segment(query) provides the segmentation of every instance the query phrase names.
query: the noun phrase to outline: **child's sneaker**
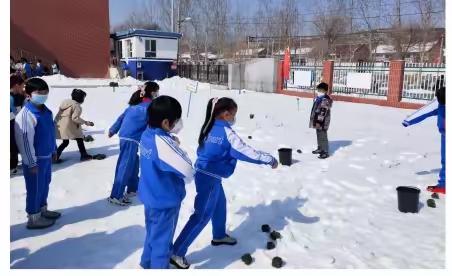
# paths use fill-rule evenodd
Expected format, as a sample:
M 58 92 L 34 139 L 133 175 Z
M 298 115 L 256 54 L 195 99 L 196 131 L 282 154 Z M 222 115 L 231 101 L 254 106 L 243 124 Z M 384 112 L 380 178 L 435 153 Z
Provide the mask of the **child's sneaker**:
M 49 219 L 46 218 L 41 215 L 41 213 L 37 213 L 37 214 L 28 215 L 28 219 L 27 226 L 25 226 L 29 229 L 42 229 L 47 228 L 51 226 L 55 223 L 55 220 Z
M 445 187 L 435 186 L 428 186 L 427 189 L 427 191 L 434 193 L 438 193 L 445 194 L 446 192 Z
M 43 206 L 41 209 L 41 216 L 45 218 L 54 220 L 58 219 L 61 215 L 61 213 L 54 211 L 49 211 L 47 208 L 47 206 Z
M 181 257 L 174 255 L 170 258 L 170 263 L 179 269 L 187 269 L 191 266 L 190 265 L 188 262 L 185 257 Z
M 135 192 L 128 192 L 124 195 L 128 198 L 131 198 L 136 197 L 137 193 Z
M 86 155 L 84 155 L 80 157 L 80 161 L 82 162 L 86 161 L 93 160 L 93 156 L 88 154 Z
M 10 176 L 12 176 L 17 175 L 18 171 L 17 168 L 13 168 L 15 169 L 11 169 L 10 172 Z
M 110 197 L 106 200 L 108 200 L 108 202 L 116 205 L 123 206 L 127 206 L 131 204 L 132 203 L 128 198 L 124 197 L 120 199 L 118 199 Z
M 218 240 L 214 239 L 211 242 L 211 243 L 213 246 L 226 245 L 233 245 L 237 244 L 237 240 L 235 238 L 231 237 L 228 235 L 227 235 L 223 238 Z
M 321 154 L 322 152 L 323 151 L 319 149 L 315 149 L 317 150 L 312 151 L 312 154 Z
M 318 158 L 321 159 L 325 159 L 329 157 L 329 154 L 326 152 L 322 152 L 319 156 Z

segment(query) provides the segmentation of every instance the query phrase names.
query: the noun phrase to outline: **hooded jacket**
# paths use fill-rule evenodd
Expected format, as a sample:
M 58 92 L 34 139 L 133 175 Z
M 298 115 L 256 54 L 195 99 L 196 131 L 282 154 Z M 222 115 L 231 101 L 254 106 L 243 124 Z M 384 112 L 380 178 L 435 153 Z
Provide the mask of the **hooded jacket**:
M 55 118 L 56 134 L 56 139 L 68 140 L 66 139 L 72 140 L 84 137 L 83 132 L 81 126 L 87 122 L 81 118 L 82 109 L 80 103 L 77 102 L 71 99 L 67 99 L 62 102 L 59 108 L 59 112 L 57 114 Z

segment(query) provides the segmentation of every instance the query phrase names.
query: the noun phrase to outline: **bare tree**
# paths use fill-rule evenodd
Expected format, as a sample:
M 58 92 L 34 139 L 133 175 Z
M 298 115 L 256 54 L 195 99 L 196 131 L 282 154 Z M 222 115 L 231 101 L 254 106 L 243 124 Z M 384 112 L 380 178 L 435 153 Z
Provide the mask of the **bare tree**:
M 345 13 L 345 2 L 342 0 L 336 0 L 335 5 L 328 6 L 335 10 L 335 14 L 331 14 L 328 10 L 325 5 L 320 4 L 318 8 L 319 12 L 316 19 L 313 23 L 318 33 L 323 36 L 324 43 L 322 43 L 323 48 L 322 51 L 325 58 L 330 57 L 333 52 L 336 42 L 340 34 L 345 33 L 347 28 L 347 17 Z M 327 2 L 331 4 L 331 0 Z
M 130 29 L 137 28 L 147 29 L 160 30 L 161 26 L 158 24 L 159 20 L 157 15 L 158 11 L 152 7 L 152 3 L 147 3 L 141 7 L 140 11 L 133 12 L 128 16 L 124 22 L 120 24 L 113 27 L 112 30 L 113 32 Z
M 373 61 L 373 45 L 376 28 L 378 22 L 374 19 L 379 17 L 374 16 L 374 11 L 379 11 L 379 7 L 375 4 L 380 4 L 377 2 L 362 0 L 358 0 L 357 7 L 358 13 L 362 19 L 362 22 L 367 32 L 366 34 L 369 51 L 369 61 Z
M 434 28 L 435 22 L 433 15 L 434 9 L 434 4 L 432 0 L 417 0 L 415 5 L 419 14 L 420 18 L 419 18 L 422 41 L 420 44 L 420 62 L 425 62 L 426 45 L 429 39 L 429 35 Z

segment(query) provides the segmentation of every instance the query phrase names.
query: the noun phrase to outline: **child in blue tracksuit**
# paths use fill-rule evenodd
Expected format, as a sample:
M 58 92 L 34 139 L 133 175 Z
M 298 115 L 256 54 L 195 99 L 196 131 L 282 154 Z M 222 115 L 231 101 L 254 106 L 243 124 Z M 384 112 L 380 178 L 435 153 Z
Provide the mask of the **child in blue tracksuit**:
M 29 78 L 33 76 L 32 71 L 31 65 L 29 64 L 27 59 L 23 58 L 21 59 L 24 73 L 27 79 L 28 78 Z
M 136 195 L 138 184 L 139 164 L 138 149 L 141 136 L 147 125 L 147 110 L 153 98 L 157 97 L 159 89 L 158 83 L 153 82 L 146 82 L 142 88 L 133 94 L 129 102 L 129 106 L 118 118 L 109 131 L 109 138 L 119 132 L 120 144 L 120 153 L 118 159 L 115 173 L 115 177 L 110 197 L 108 199 L 109 202 L 117 205 L 124 206 L 131 204 L 130 198 Z M 128 192 L 124 195 L 126 186 Z
M 193 175 L 192 164 L 186 153 L 180 149 L 178 140 L 169 133 L 178 133 L 182 127 L 182 108 L 177 100 L 168 96 L 161 96 L 153 100 L 148 110 L 148 127 L 142 135 L 140 145 L 140 166 L 141 172 L 138 190 L 138 195 L 144 206 L 146 230 L 146 236 L 140 266 L 146 269 L 164 269 L 169 268 L 169 262 L 172 251 L 172 244 L 181 203 L 185 196 L 185 183 L 191 182 Z
M 433 116 L 437 116 L 437 126 L 439 131 L 441 135 L 441 169 L 439 173 L 439 178 L 437 186 L 428 186 L 427 189 L 429 191 L 439 193 L 445 193 L 446 184 L 445 165 L 445 148 L 446 144 L 445 129 L 445 98 L 446 100 L 445 91 L 445 87 L 443 86 L 436 91 L 437 101 L 433 102 L 429 105 L 425 106 L 403 121 L 403 125 L 406 127 L 420 122 L 429 117 Z
M 194 205 L 195 210 L 174 244 L 174 249 L 171 263 L 177 267 L 185 269 L 190 266 L 184 256 L 185 256 L 189 246 L 200 233 L 209 221 L 212 221 L 213 235 L 212 245 L 234 245 L 237 241 L 226 234 L 226 199 L 222 184 L 222 178 L 228 178 L 233 174 L 238 160 L 252 163 L 269 165 L 273 168 L 277 167 L 278 161 L 268 153 L 257 151 L 244 143 L 231 127 L 234 123 L 238 105 L 230 98 L 210 99 L 207 108 L 206 117 L 198 140 L 199 146 L 197 152 L 198 157 L 195 166 L 196 171 L 195 180 L 197 194 Z
M 28 218 L 27 228 L 32 229 L 46 228 L 54 224 L 55 220 L 59 218 L 61 214 L 47 209 L 47 200 L 51 178 L 51 169 L 52 161 L 56 156 L 56 147 L 55 130 L 52 113 L 44 104 L 47 99 L 49 91 L 47 83 L 43 80 L 39 78 L 31 78 L 26 81 L 25 86 L 25 91 L 31 98 L 16 116 L 15 125 L 15 136 L 17 145 L 22 158 L 23 170 L 26 186 L 26 211 L 28 214 Z

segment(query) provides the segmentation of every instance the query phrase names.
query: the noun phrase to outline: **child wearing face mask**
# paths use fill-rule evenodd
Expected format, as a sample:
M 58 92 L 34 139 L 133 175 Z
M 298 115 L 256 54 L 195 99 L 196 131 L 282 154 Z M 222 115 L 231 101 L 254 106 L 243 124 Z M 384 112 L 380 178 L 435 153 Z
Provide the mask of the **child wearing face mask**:
M 132 203 L 131 198 L 135 196 L 138 188 L 139 163 L 138 150 L 139 143 L 141 136 L 147 125 L 147 110 L 152 100 L 158 96 L 159 86 L 156 82 L 146 82 L 143 87 L 132 95 L 129 101 L 129 106 L 119 117 L 110 129 L 108 136 L 111 137 L 119 132 L 120 146 L 120 151 L 115 172 L 115 177 L 111 193 L 108 199 L 110 203 L 122 206 L 126 206 Z M 127 186 L 127 191 L 124 195 L 124 193 Z
M 40 78 L 29 78 L 25 84 L 25 93 L 30 96 L 30 99 L 16 116 L 15 125 L 15 134 L 17 146 L 22 157 L 23 170 L 26 186 L 26 211 L 28 215 L 27 229 L 38 229 L 50 227 L 61 214 L 47 209 L 47 200 L 52 171 L 51 172 L 52 160 L 56 158 L 56 149 L 55 128 L 52 113 L 45 105 L 49 92 L 49 88 L 46 82 Z
M 329 127 L 331 116 L 331 110 L 333 102 L 331 98 L 328 94 L 328 84 L 321 82 L 317 87 L 317 95 L 314 100 L 311 112 L 310 118 L 310 122 L 309 127 L 316 129 L 318 148 L 311 153 L 316 154 L 320 154 L 318 158 L 321 159 L 325 159 L 329 157 L 329 144 L 327 132 Z
M 190 266 L 185 257 L 188 248 L 207 224 L 211 220 L 213 238 L 211 242 L 212 246 L 225 245 L 235 245 L 238 241 L 226 233 L 226 199 L 222 184 L 222 178 L 228 178 L 233 174 L 238 160 L 256 164 L 263 164 L 268 165 L 275 169 L 278 165 L 278 161 L 268 153 L 258 151 L 247 145 L 243 141 L 234 131 L 231 127 L 235 122 L 237 110 L 237 105 L 231 98 L 213 98 L 208 102 L 205 120 L 198 139 L 199 146 L 197 150 L 198 157 L 195 166 L 196 171 L 195 182 L 197 193 L 194 204 L 194 212 L 174 243 L 173 255 L 170 263 L 181 269 L 186 269 Z
M 138 189 L 138 195 L 144 206 L 145 213 L 146 235 L 140 266 L 146 269 L 169 269 L 169 262 L 172 251 L 172 244 L 181 204 L 185 196 L 185 184 L 192 181 L 194 171 L 190 160 L 186 153 L 181 149 L 171 134 L 177 134 L 182 128 L 182 108 L 177 100 L 168 96 L 160 96 L 151 103 L 148 109 L 148 127 L 142 135 L 140 143 L 140 164 L 141 172 Z

